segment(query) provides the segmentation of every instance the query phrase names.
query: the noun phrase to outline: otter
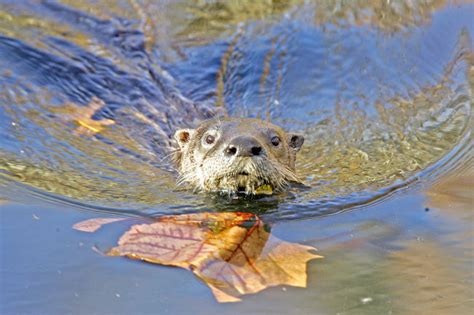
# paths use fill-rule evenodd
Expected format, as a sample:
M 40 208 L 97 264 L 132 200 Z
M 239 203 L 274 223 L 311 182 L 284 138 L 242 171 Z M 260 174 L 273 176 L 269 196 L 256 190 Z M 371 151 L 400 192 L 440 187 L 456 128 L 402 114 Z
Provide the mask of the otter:
M 203 122 L 195 129 L 181 129 L 176 131 L 174 137 L 178 145 L 175 154 L 175 160 L 180 176 L 177 184 L 189 183 L 199 190 L 210 192 L 225 192 L 231 194 L 240 194 L 255 195 L 261 192 L 270 193 L 281 191 L 292 182 L 300 182 L 295 173 L 295 166 L 296 154 L 304 143 L 304 136 L 297 134 L 287 133 L 281 128 L 268 122 L 251 118 L 213 118 Z

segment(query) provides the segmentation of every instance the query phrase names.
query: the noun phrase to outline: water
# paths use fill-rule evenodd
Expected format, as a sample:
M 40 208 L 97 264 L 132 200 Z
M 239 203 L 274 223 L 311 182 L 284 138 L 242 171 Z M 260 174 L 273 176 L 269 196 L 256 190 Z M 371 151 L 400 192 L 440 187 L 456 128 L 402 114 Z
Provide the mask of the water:
M 39 307 L 39 313 L 79 313 L 132 311 L 130 300 L 143 301 L 141 312 L 147 313 L 158 305 L 166 305 L 163 313 L 186 312 L 186 306 L 176 303 L 184 297 L 209 313 L 215 306 L 206 288 L 181 271 L 123 261 L 99 260 L 90 248 L 97 239 L 77 235 L 68 228 L 79 220 L 93 216 L 121 215 L 142 216 L 205 211 L 253 211 L 275 227 L 273 231 L 281 238 L 320 247 L 326 260 L 310 265 L 310 282 L 307 291 L 273 289 L 248 298 L 240 306 L 218 307 L 219 311 L 274 312 L 290 311 L 282 303 L 294 305 L 299 313 L 382 313 L 413 312 L 423 308 L 450 313 L 466 312 L 472 300 L 472 197 L 458 194 L 472 186 L 472 156 L 473 24 L 474 6 L 470 3 L 420 2 L 388 2 L 381 4 L 300 1 L 267 3 L 147 2 L 11 2 L 0 3 L 0 197 L 8 201 L 2 208 L 2 278 L 7 278 L 1 294 L 5 313 L 32 312 L 30 307 Z M 305 144 L 297 159 L 297 172 L 307 187 L 294 187 L 285 194 L 253 200 L 237 200 L 194 193 L 186 187 L 176 187 L 176 176 L 166 150 L 175 129 L 195 126 L 199 121 L 217 113 L 240 117 L 259 117 L 306 136 Z M 114 120 L 97 133 L 82 133 L 75 117 L 92 99 L 102 100 L 105 105 L 92 113 L 96 121 Z M 436 201 L 423 192 L 452 179 L 455 189 L 446 194 L 457 204 Z M 171 291 L 149 281 L 150 272 L 162 283 L 171 285 L 180 280 L 187 292 Z M 433 260 L 433 276 L 425 283 L 423 279 L 424 256 Z M 120 231 L 100 236 L 103 247 L 112 246 Z M 66 286 L 62 284 L 63 270 L 68 270 L 67 284 L 90 277 L 90 283 Z M 42 261 L 38 266 L 29 265 L 28 252 Z M 402 280 L 413 282 L 419 293 L 412 293 Z M 113 278 L 122 272 L 131 274 L 134 280 Z M 145 298 L 153 292 L 161 296 L 158 303 Z M 88 292 L 95 281 L 105 286 Z M 442 252 L 452 260 L 434 259 Z M 23 248 L 28 239 L 33 241 L 31 248 Z M 52 244 L 59 234 L 64 242 Z M 439 283 L 451 283 L 441 291 Z M 76 301 L 69 306 L 60 301 Z M 61 295 L 49 300 L 60 289 Z

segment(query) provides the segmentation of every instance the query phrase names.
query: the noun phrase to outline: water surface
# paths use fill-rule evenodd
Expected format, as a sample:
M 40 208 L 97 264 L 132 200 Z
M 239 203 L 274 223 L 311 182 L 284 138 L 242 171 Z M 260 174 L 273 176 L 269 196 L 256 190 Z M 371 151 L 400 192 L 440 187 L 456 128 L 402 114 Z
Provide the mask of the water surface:
M 69 1 L 57 2 L 3 1 L 0 7 L 0 197 L 9 201 L 2 205 L 2 294 L 4 313 L 31 312 L 37 306 L 41 313 L 133 312 L 131 300 L 143 302 L 144 314 L 158 305 L 167 305 L 163 312 L 186 312 L 186 304 L 177 303 L 184 296 L 207 312 L 215 306 L 205 287 L 181 271 L 128 262 L 102 259 L 89 249 L 95 241 L 69 230 L 70 225 L 86 217 L 113 214 L 135 216 L 205 211 L 253 211 L 272 224 L 279 237 L 320 247 L 326 260 L 311 265 L 309 290 L 273 288 L 235 307 L 250 313 L 290 311 L 281 304 L 300 305 L 299 313 L 362 313 L 413 312 L 422 309 L 453 313 L 465 312 L 472 301 L 472 201 L 465 187 L 472 187 L 472 173 L 464 174 L 472 165 L 473 16 L 474 6 L 468 2 L 389 2 L 382 4 L 298 1 L 280 2 L 215 2 Z M 196 126 L 201 120 L 218 115 L 265 118 L 291 131 L 305 134 L 306 141 L 297 161 L 297 171 L 307 188 L 294 187 L 286 193 L 266 198 L 240 200 L 194 193 L 189 187 L 176 187 L 176 174 L 168 156 L 174 129 Z M 82 133 L 76 115 L 95 99 L 104 104 L 90 114 L 95 121 L 114 120 L 98 132 Z M 461 204 L 457 208 L 422 192 L 434 184 L 455 181 L 448 195 Z M 120 231 L 103 234 L 103 247 L 112 246 Z M 433 276 L 424 282 L 427 262 L 432 263 Z M 31 265 L 29 255 L 37 257 L 41 264 Z M 113 275 L 130 273 L 131 278 L 119 279 Z M 232 313 L 238 309 L 221 307 L 219 311 Z M 68 270 L 68 279 L 62 283 L 63 271 Z M 404 280 L 415 283 L 414 288 L 406 287 Z M 105 286 L 91 291 L 94 282 Z M 156 275 L 159 287 L 148 275 Z M 462 181 L 451 180 L 464 173 Z

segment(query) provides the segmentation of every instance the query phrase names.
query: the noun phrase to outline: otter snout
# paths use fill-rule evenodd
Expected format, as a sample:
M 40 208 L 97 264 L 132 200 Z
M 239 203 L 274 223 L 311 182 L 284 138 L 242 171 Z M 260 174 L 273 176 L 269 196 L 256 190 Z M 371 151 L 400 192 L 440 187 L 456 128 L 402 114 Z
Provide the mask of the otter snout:
M 227 147 L 224 150 L 224 154 L 227 156 L 249 157 L 262 155 L 263 153 L 262 145 L 258 141 L 258 140 L 253 137 L 249 136 L 240 136 L 231 140 Z

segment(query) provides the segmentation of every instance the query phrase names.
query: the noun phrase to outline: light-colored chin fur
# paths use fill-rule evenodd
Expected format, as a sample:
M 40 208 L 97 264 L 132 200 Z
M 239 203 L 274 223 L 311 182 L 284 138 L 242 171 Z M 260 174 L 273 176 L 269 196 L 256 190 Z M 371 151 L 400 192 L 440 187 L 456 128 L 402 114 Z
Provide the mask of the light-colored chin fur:
M 261 157 L 242 157 L 230 159 L 223 166 L 221 157 L 216 158 L 216 161 L 206 160 L 206 163 L 196 163 L 194 170 L 189 170 L 181 176 L 180 182 L 187 182 L 193 185 L 199 190 L 215 192 L 223 192 L 231 194 L 238 193 L 255 194 L 257 189 L 263 185 L 270 185 L 273 191 L 282 191 L 292 181 L 299 181 L 293 171 L 287 167 L 262 155 Z

